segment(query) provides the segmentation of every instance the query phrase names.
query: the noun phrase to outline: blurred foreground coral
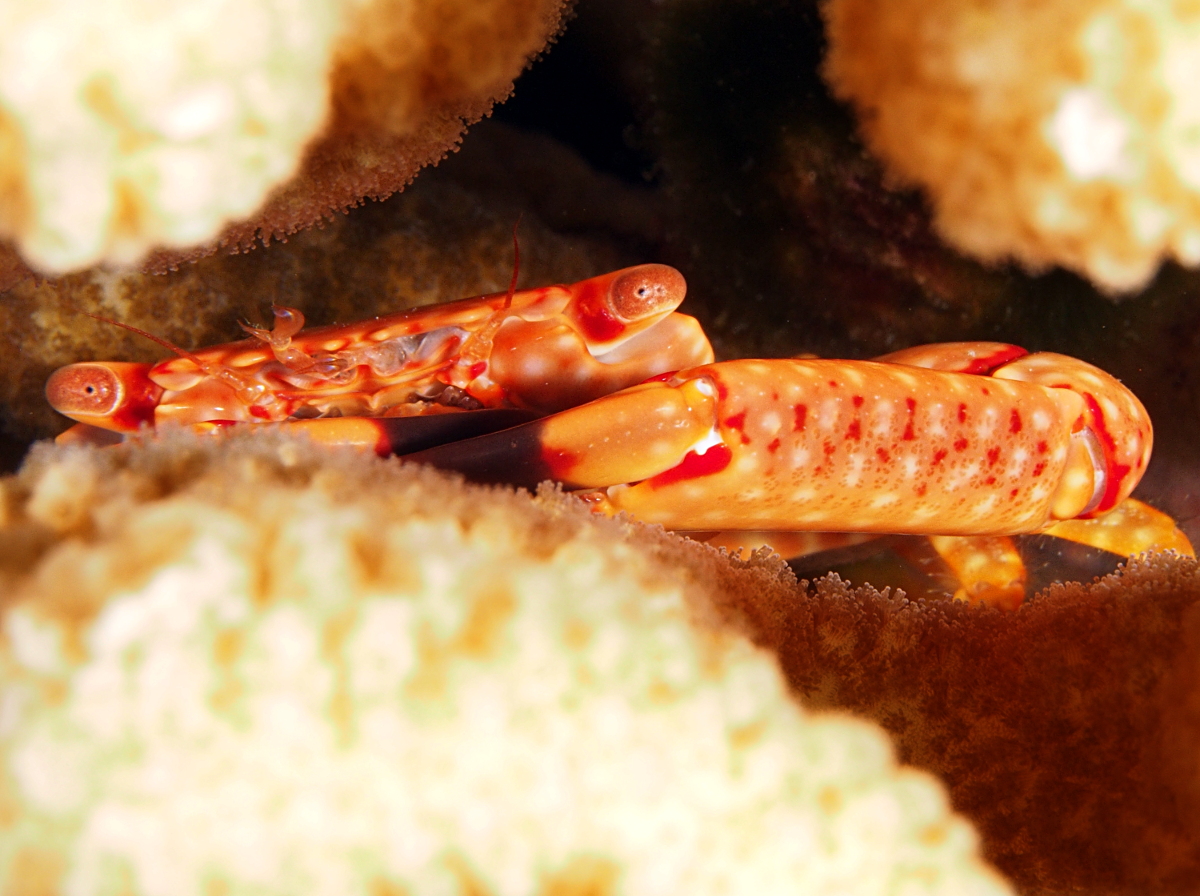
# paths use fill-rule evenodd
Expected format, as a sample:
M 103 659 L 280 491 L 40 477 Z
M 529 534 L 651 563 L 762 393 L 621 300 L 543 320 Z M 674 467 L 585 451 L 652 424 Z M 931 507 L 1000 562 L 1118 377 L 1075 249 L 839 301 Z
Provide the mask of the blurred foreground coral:
M 1059 264 L 1081 273 L 1109 292 L 1143 287 L 1164 259 L 1200 265 L 1200 58 L 1200 9 L 1188 3 L 1144 3 L 1131 0 L 1022 0 L 1015 2 L 829 0 L 824 7 L 830 45 L 825 72 L 836 93 L 855 104 L 867 142 L 899 179 L 928 189 L 939 230 L 954 245 L 987 261 L 1015 258 L 1033 271 Z
M 369 197 L 380 197 L 402 188 L 422 166 L 440 159 L 460 138 L 466 123 L 476 121 L 511 90 L 513 80 L 559 28 L 563 0 L 368 0 L 359 4 L 328 0 L 231 2 L 224 0 L 150 6 L 126 0 L 102 4 L 58 0 L 5 4 L 0 11 L 0 234 L 12 238 L 27 262 L 43 272 L 62 272 L 102 262 L 125 264 L 141 261 L 154 247 L 167 248 L 149 263 L 157 269 L 210 252 L 217 242 L 238 249 L 289 234 Z
M 642 527 L 597 518 L 553 491 L 532 500 L 509 491 L 468 487 L 433 472 L 289 441 L 238 435 L 220 442 L 179 434 L 148 445 L 101 451 L 42 447 L 18 476 L 0 480 L 0 592 L 3 596 L 0 692 L 4 723 L 0 749 L 0 881 L 5 892 L 179 896 L 203 892 L 290 894 L 471 893 L 475 894 L 886 893 L 1002 894 L 1008 887 L 976 857 L 976 838 L 929 777 L 896 766 L 882 732 L 864 721 L 806 713 L 789 698 L 774 660 L 737 634 L 716 582 L 730 593 L 785 596 L 794 586 L 777 560 L 730 566 L 715 551 Z
M 828 578 L 762 630 L 779 654 L 786 676 L 807 706 L 849 710 L 877 720 L 894 736 L 902 759 L 936 773 L 950 788 L 954 805 L 980 828 L 986 854 L 1024 894 L 1195 894 L 1200 886 L 1200 565 L 1167 554 L 1140 560 L 1092 585 L 1053 586 L 1014 613 L 981 612 L 953 602 L 912 602 Z

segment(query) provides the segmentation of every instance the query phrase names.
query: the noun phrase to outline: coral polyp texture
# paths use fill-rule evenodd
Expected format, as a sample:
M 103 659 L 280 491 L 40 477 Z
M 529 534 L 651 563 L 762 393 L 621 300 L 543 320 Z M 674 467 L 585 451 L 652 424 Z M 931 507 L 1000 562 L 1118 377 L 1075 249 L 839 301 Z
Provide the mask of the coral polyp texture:
M 1194 86 L 1200 81 L 1200 9 L 1188 4 L 1102 0 L 971 4 L 959 1 L 879 3 L 868 0 L 831 0 L 824 7 L 830 47 L 824 72 L 837 94 L 855 104 L 867 142 L 899 179 L 927 189 L 940 232 L 956 246 L 985 260 L 1015 259 L 1034 271 L 1056 264 L 1075 270 L 1110 292 L 1134 290 L 1145 284 L 1167 257 L 1188 265 L 1200 264 L 1200 106 Z
M 244 437 L 208 442 L 180 434 L 151 445 L 106 451 L 42 447 L 16 476 L 0 480 L 0 591 L 4 596 L 0 650 L 0 883 L 4 892 L 184 896 L 203 893 L 353 894 L 1004 893 L 1010 890 L 978 857 L 976 838 L 929 776 L 897 766 L 882 731 L 850 716 L 808 714 L 789 697 L 773 657 L 749 644 L 714 598 L 717 581 L 781 600 L 793 583 L 776 559 L 732 567 L 717 552 L 639 526 L 598 519 L 554 491 L 538 497 L 470 487 L 436 473 L 348 453 L 319 453 L 302 442 Z
M 43 272 L 61 272 L 100 263 L 139 263 L 153 248 L 170 252 L 159 265 L 210 251 L 217 241 L 244 248 L 256 239 L 285 235 L 370 196 L 383 196 L 404 186 L 421 166 L 441 157 L 461 135 L 465 120 L 476 120 L 511 89 L 512 81 L 558 27 L 559 0 L 372 0 L 357 4 L 322 0 L 229 2 L 224 0 L 150 7 L 130 0 L 97 5 L 73 0 L 13 2 L 0 9 L 0 233 L 12 239 L 27 262 Z

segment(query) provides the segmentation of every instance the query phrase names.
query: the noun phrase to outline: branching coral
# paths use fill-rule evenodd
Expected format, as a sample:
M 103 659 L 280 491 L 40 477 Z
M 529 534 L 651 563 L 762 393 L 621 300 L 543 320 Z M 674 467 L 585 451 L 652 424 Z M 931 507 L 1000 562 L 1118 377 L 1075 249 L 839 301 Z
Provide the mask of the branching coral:
M 973 4 L 955 1 L 879 3 L 868 0 L 831 0 L 825 6 L 829 43 L 826 73 L 835 90 L 858 107 L 867 141 L 901 179 L 928 188 L 941 232 L 956 245 L 988 261 L 1014 257 L 1035 271 L 1056 264 L 1075 269 L 1108 290 L 1131 290 L 1143 285 L 1167 256 L 1189 265 L 1200 263 L 1200 113 L 1194 90 L 1200 75 L 1200 13 L 1191 5 L 1104 0 Z
M 539 500 L 463 486 L 432 472 L 345 454 L 321 454 L 298 442 L 239 436 L 217 445 L 181 435 L 157 444 L 111 451 L 43 449 L 16 478 L 0 479 L 0 593 L 4 594 L 0 686 L 5 723 L 0 748 L 0 881 L 19 891 L 39 874 L 46 892 L 176 895 L 205 891 L 310 894 L 393 893 L 888 893 L 1000 894 L 1007 887 L 974 857 L 974 835 L 948 808 L 932 780 L 894 765 L 881 732 L 860 720 L 806 714 L 787 697 L 774 662 L 728 628 L 697 570 L 722 562 L 713 551 L 595 517 L 553 492 Z M 776 561 L 724 571 L 748 588 L 781 593 L 791 587 Z
M 217 0 L 151 9 L 135 3 L 92 4 L 63 0 L 55 3 L 9 3 L 0 14 L 0 230 L 15 239 L 26 259 L 44 271 L 63 271 L 103 261 L 129 263 L 156 246 L 185 248 L 156 258 L 158 267 L 206 252 L 231 220 L 220 241 L 237 248 L 292 232 L 370 196 L 380 197 L 404 186 L 420 167 L 440 158 L 461 136 L 465 119 L 476 120 L 509 91 L 515 76 L 558 28 L 560 0 L 379 0 L 355 5 L 323 0 L 238 3 Z

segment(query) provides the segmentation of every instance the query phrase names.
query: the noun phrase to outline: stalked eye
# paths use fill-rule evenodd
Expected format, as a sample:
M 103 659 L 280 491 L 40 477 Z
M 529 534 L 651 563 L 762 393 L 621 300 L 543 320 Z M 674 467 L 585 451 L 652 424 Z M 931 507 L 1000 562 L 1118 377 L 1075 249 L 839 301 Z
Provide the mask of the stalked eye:
M 676 308 L 683 300 L 686 290 L 686 283 L 682 275 L 670 266 L 658 264 L 646 264 L 628 269 L 613 281 L 610 290 L 610 308 L 615 315 L 626 322 L 637 321 Z
M 45 392 L 47 400 L 55 410 L 67 416 L 81 415 L 107 415 L 117 411 L 123 392 L 122 383 L 113 371 L 103 365 L 90 363 L 79 363 L 63 367 L 54 372 L 46 383 Z

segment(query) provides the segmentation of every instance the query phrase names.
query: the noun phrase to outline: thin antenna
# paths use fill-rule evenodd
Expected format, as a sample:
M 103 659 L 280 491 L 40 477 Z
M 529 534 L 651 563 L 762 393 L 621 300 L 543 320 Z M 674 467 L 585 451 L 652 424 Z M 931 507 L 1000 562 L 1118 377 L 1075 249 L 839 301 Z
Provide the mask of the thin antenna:
M 140 328 L 126 323 L 108 318 L 80 309 L 81 313 L 98 321 L 124 329 L 146 338 L 179 356 L 194 363 L 204 374 L 215 378 L 234 388 L 240 399 L 250 406 L 257 405 L 257 395 L 267 393 L 268 390 L 223 365 L 214 365 L 207 363 L 191 352 Z M 273 399 L 278 397 L 272 393 Z
M 207 373 L 209 365 L 202 361 L 194 354 L 160 337 L 130 324 L 108 318 L 80 309 L 81 313 L 95 320 L 127 330 L 150 340 L 183 358 L 191 361 Z
M 510 308 L 514 297 L 518 278 L 519 268 L 519 243 L 517 233 L 522 215 L 519 214 L 512 231 L 514 251 L 514 262 L 512 275 L 504 306 L 505 310 Z

